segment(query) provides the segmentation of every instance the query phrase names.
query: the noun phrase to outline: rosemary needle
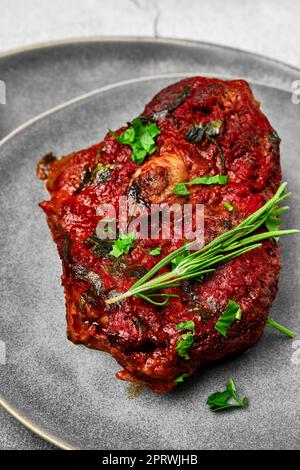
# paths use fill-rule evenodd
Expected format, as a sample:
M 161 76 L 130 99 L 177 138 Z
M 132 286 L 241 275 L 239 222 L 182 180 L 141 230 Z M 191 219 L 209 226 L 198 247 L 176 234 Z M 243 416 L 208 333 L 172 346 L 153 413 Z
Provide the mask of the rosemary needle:
M 290 193 L 285 194 L 286 183 L 282 183 L 275 195 L 263 206 L 247 218 L 235 228 L 224 233 L 219 236 L 202 248 L 187 255 L 180 261 L 174 270 L 161 274 L 156 275 L 163 267 L 168 265 L 179 255 L 186 253 L 195 243 L 195 241 L 188 243 L 171 253 L 161 260 L 147 273 L 140 279 L 126 292 L 106 300 L 106 304 L 113 304 L 131 296 L 138 296 L 156 305 L 164 306 L 168 299 L 169 294 L 162 295 L 160 290 L 172 287 L 187 279 L 198 279 L 206 274 L 214 271 L 218 265 L 235 258 L 260 247 L 262 240 L 299 233 L 299 230 L 278 230 L 255 233 L 259 229 L 263 227 L 270 216 L 274 217 L 285 212 L 289 208 L 285 207 L 278 209 L 278 205 L 290 197 Z M 164 297 L 163 301 L 156 301 L 155 297 L 160 298 Z

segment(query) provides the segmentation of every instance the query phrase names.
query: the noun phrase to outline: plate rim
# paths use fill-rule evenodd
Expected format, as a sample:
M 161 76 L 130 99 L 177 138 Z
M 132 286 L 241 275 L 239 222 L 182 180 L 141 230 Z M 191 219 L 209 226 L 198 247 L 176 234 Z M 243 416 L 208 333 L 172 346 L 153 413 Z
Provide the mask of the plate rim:
M 0 53 L 0 59 L 10 57 L 32 51 L 37 51 L 58 46 L 95 43 L 100 42 L 142 42 L 159 43 L 200 47 L 204 47 L 230 50 L 261 59 L 265 60 L 276 65 L 285 66 L 287 70 L 300 73 L 300 69 L 262 55 L 238 49 L 205 42 L 176 39 L 161 38 L 121 36 L 94 36 L 94 37 L 67 39 L 52 41 L 41 43 L 31 46 L 27 46 Z M 161 74 L 134 78 L 110 84 L 100 87 L 71 99 L 63 102 L 28 120 L 4 137 L 0 142 L 0 148 L 7 142 L 24 130 L 39 121 L 71 105 L 98 94 L 124 86 L 149 80 L 157 80 L 172 77 L 180 78 L 197 75 L 195 72 L 189 73 L 179 73 Z M 9 402 L 0 395 L 0 406 L 18 421 L 28 429 L 46 441 L 63 450 L 77 450 L 77 448 L 68 444 L 62 439 L 56 437 L 39 427 L 9 404 Z M 276 86 L 270 85 L 256 81 L 250 80 L 250 83 L 277 89 L 281 91 L 288 92 L 289 90 Z M 203 75 L 211 76 L 214 74 L 202 74 Z
M 4 58 L 8 58 L 34 51 L 42 51 L 45 49 L 49 49 L 60 46 L 67 46 L 83 44 L 100 43 L 113 43 L 124 42 L 158 44 L 166 44 L 182 46 L 187 46 L 197 48 L 213 48 L 219 50 L 225 50 L 243 54 L 247 56 L 254 57 L 258 59 L 267 61 L 271 64 L 282 66 L 292 72 L 300 73 L 300 68 L 275 58 L 270 57 L 260 53 L 252 52 L 249 50 L 242 49 L 217 43 L 212 43 L 208 41 L 199 41 L 190 39 L 178 38 L 164 37 L 125 35 L 118 35 L 114 36 L 108 35 L 91 35 L 93 36 L 73 37 L 61 39 L 55 39 L 47 41 L 43 41 L 10 49 L 0 52 L 0 60 Z

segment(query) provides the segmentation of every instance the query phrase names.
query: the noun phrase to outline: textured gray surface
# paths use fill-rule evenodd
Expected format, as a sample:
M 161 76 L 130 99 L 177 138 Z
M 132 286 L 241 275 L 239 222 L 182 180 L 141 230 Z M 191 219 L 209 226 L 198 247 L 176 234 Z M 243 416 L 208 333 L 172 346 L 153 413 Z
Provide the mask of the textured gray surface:
M 77 43 L 69 45 L 61 45 L 30 51 L 0 59 L 0 76 L 7 84 L 7 102 L 5 106 L 1 106 L 0 139 L 21 124 L 40 113 L 65 101 L 104 85 L 133 78 L 176 72 L 200 74 L 206 73 L 214 75 L 242 77 L 290 89 L 293 80 L 299 78 L 299 72 L 281 64 L 277 64 L 264 58 L 226 48 L 196 43 L 175 42 L 164 40 L 153 41 L 146 39 L 142 41 L 126 39 L 122 41 L 101 41 Z
M 182 38 L 216 43 L 240 48 L 272 57 L 300 67 L 299 51 L 300 47 L 299 25 L 300 3 L 293 0 L 225 0 L 203 1 L 197 0 L 127 0 L 58 0 L 44 1 L 36 0 L 0 0 L 0 51 L 35 43 L 64 38 L 85 37 L 93 35 L 140 35 Z
M 115 128 L 141 110 L 144 103 L 159 89 L 175 79 L 139 83 L 105 92 L 70 106 L 37 122 L 2 145 L 0 171 L 3 178 L 0 197 L 1 217 L 6 229 L 1 235 L 1 278 L 5 280 L 2 289 L 1 321 L 4 326 L 2 338 L 7 344 L 7 365 L 0 368 L 2 395 L 19 411 L 44 429 L 72 446 L 83 448 L 157 448 L 161 449 L 216 448 L 299 448 L 299 367 L 292 363 L 292 342 L 269 328 L 259 345 L 247 354 L 205 370 L 193 381 L 170 395 L 158 396 L 146 390 L 136 400 L 129 400 L 126 391 L 126 384 L 116 381 L 112 373 L 119 369 L 114 360 L 105 354 L 72 345 L 65 338 L 63 293 L 59 284 L 60 266 L 43 216 L 36 203 L 45 196 L 42 185 L 35 180 L 33 169 L 38 156 L 51 149 L 61 155 L 96 142 L 109 126 Z M 291 103 L 290 93 L 261 86 L 254 86 L 255 93 L 283 139 L 282 145 L 284 178 L 289 181 L 291 190 L 295 190 L 299 183 L 299 108 Z M 299 267 L 294 255 L 299 251 L 300 239 L 283 241 L 283 266 L 280 292 L 272 310 L 273 317 L 296 329 L 299 321 L 298 275 Z M 235 378 L 242 393 L 247 394 L 251 400 L 250 408 L 237 413 L 214 415 L 206 408 L 205 401 L 208 394 L 223 387 L 228 375 Z M 299 204 L 299 194 L 295 194 L 286 224 L 300 226 L 296 208 Z

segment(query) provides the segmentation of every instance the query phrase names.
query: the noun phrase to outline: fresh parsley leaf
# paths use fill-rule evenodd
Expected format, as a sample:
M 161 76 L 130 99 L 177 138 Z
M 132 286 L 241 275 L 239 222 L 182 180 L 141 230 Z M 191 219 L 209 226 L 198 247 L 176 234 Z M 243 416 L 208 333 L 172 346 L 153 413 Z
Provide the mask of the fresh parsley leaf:
M 225 310 L 215 325 L 215 329 L 222 335 L 227 338 L 227 332 L 229 328 L 233 323 L 236 320 L 240 320 L 242 315 L 242 312 L 239 306 L 235 301 L 231 300 L 229 300 Z
M 176 351 L 178 355 L 186 360 L 187 360 L 191 359 L 188 353 L 192 348 L 194 343 L 194 338 L 193 334 L 189 333 L 186 333 L 181 335 L 180 339 L 177 341 L 176 346 Z
M 135 235 L 133 233 L 129 233 L 126 235 L 121 235 L 119 239 L 115 240 L 112 246 L 112 250 L 110 251 L 110 255 L 115 256 L 113 257 L 117 258 L 123 254 L 128 254 L 130 250 L 135 239 Z
M 190 193 L 186 186 L 191 185 L 196 185 L 200 184 L 205 185 L 214 185 L 212 184 L 224 185 L 228 183 L 228 176 L 224 175 L 217 175 L 213 176 L 206 176 L 195 178 L 192 180 L 188 182 L 181 183 L 177 183 L 173 190 L 173 193 L 176 194 L 185 195 L 189 195 Z
M 224 185 L 228 183 L 228 176 L 224 175 L 217 175 L 213 176 L 205 176 L 196 178 L 185 184 L 190 185 L 198 185 L 196 184 L 211 185 L 216 184 L 220 185 Z
M 195 327 L 195 324 L 193 320 L 190 320 L 186 322 L 181 322 L 176 325 L 176 331 L 185 330 L 187 330 L 194 331 Z
M 211 394 L 208 398 L 207 403 L 210 409 L 214 412 L 227 409 L 240 408 L 244 408 L 248 406 L 249 402 L 248 398 L 242 398 L 244 399 L 239 398 L 236 392 L 236 387 L 234 382 L 232 378 L 230 378 L 227 383 L 226 390 L 222 392 L 218 392 Z
M 190 256 L 190 250 L 189 252 L 186 248 L 182 253 L 176 256 L 171 262 L 172 270 L 176 269 L 176 268 L 180 262 L 184 260 L 189 254 Z
M 179 195 L 183 195 L 183 196 L 191 194 L 189 193 L 191 192 L 187 189 L 186 184 L 187 183 L 177 183 L 173 190 L 173 193 Z
M 224 202 L 223 206 L 224 204 L 224 207 L 229 211 L 227 212 L 232 212 L 234 208 L 233 207 L 229 202 Z
M 284 334 L 291 338 L 293 338 L 298 334 L 294 332 L 281 325 L 272 319 L 267 319 L 266 324 L 267 325 L 275 328 Z
M 144 160 L 147 155 L 151 155 L 157 150 L 157 146 L 155 142 L 155 138 L 161 133 L 156 123 L 151 123 L 147 125 L 144 125 L 142 120 L 138 117 L 133 120 L 130 127 L 127 129 L 119 136 L 115 133 L 111 131 L 110 132 L 120 144 L 126 144 L 130 146 L 132 150 L 132 160 L 138 164 L 142 164 Z
M 282 223 L 281 219 L 277 217 L 277 215 L 275 209 L 273 213 L 273 211 L 271 212 L 266 220 L 265 225 L 269 232 L 278 231 L 279 229 L 280 224 Z M 276 242 L 278 242 L 279 238 L 280 237 L 273 237 Z
M 185 377 L 186 379 L 189 375 L 185 373 L 182 374 L 176 378 L 175 379 L 175 383 L 183 383 L 185 381 Z
M 120 135 L 119 139 L 118 139 L 120 143 L 125 144 L 129 144 L 134 142 L 136 133 L 135 129 L 132 127 L 126 130 Z
M 161 249 L 161 247 L 157 247 L 153 249 L 148 253 L 152 256 L 156 256 L 160 254 L 161 252 L 162 247 Z

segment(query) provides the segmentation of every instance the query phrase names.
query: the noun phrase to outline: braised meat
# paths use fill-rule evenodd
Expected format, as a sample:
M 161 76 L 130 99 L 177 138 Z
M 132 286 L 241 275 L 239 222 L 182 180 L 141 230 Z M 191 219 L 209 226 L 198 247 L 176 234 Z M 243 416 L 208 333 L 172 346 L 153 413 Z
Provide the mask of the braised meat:
M 98 240 L 94 233 L 100 217 L 98 210 L 100 204 L 111 203 L 117 210 L 120 196 L 129 197 L 149 208 L 151 204 L 203 204 L 205 242 L 234 227 L 266 202 L 278 188 L 281 178 L 279 158 L 279 138 L 260 108 L 248 84 L 244 80 L 226 81 L 211 78 L 196 77 L 185 79 L 162 90 L 147 105 L 141 115 L 141 123 L 155 123 L 160 132 L 155 138 L 157 148 L 146 156 L 142 162 L 134 161 L 132 146 L 120 142 L 118 138 L 130 125 L 125 126 L 114 134 L 109 131 L 101 143 L 56 160 L 51 153 L 43 159 L 38 168 L 39 175 L 45 182 L 52 199 L 40 203 L 45 213 L 63 265 L 62 279 L 66 301 L 68 338 L 73 342 L 109 352 L 123 368 L 116 376 L 120 379 L 143 384 L 156 392 L 168 392 L 176 385 L 175 378 L 184 373 L 190 376 L 203 365 L 246 350 L 254 345 L 262 336 L 268 312 L 276 294 L 280 267 L 279 246 L 271 239 L 264 241 L 261 247 L 224 264 L 201 281 L 186 281 L 171 290 L 175 295 L 165 306 L 156 306 L 136 296 L 108 306 L 106 300 L 117 293 L 124 292 L 161 259 L 184 244 L 184 239 L 153 239 L 149 236 L 135 240 L 129 250 L 116 257 L 112 255 L 113 240 Z M 230 299 L 237 302 L 243 312 L 242 318 L 232 324 L 225 339 L 214 327 Z M 176 345 L 182 333 L 175 326 L 192 319 L 195 325 L 193 348 L 189 352 L 190 360 L 180 357 L 176 351 Z M 174 186 L 200 176 L 227 175 L 229 183 L 207 185 L 197 184 L 189 186 L 189 195 L 174 194 Z M 219 123 L 217 136 L 208 131 L 210 124 Z M 155 257 L 149 253 L 160 246 Z

